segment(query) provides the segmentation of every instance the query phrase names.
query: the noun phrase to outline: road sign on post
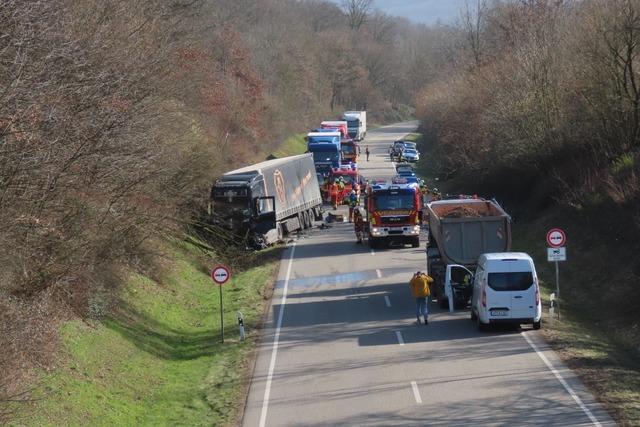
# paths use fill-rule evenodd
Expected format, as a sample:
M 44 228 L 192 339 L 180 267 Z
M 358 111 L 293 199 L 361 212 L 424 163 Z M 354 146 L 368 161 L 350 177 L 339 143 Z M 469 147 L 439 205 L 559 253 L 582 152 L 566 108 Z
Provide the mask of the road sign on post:
M 211 277 L 214 282 L 219 285 L 220 307 L 221 335 L 221 343 L 224 343 L 224 331 L 223 308 L 223 302 L 222 285 L 226 283 L 230 279 L 231 273 L 229 268 L 223 265 L 218 265 L 212 269 L 211 273 Z
M 553 248 L 557 248 L 565 246 L 567 240 L 566 235 L 564 231 L 558 228 L 553 228 L 548 231 L 546 239 L 548 246 Z
M 559 261 L 566 261 L 566 250 L 565 246 L 567 239 L 566 233 L 562 229 L 556 228 L 552 228 L 547 232 L 546 241 L 549 247 L 547 250 L 547 257 L 549 262 L 554 262 L 555 264 L 556 287 L 555 298 L 555 307 L 557 310 L 558 319 L 560 319 L 560 299 L 559 276 Z
M 560 261 L 566 261 L 566 248 L 564 247 L 560 247 L 558 248 L 547 248 L 547 254 L 548 260 L 549 262 Z

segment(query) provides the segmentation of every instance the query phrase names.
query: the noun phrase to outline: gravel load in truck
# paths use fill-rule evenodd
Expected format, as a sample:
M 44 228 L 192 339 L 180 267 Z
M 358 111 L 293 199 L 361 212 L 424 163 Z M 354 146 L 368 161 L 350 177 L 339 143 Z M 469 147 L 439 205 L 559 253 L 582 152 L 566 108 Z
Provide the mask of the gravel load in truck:
M 447 265 L 453 264 L 465 266 L 471 270 L 475 270 L 475 265 L 481 253 L 498 252 L 508 252 L 511 248 L 511 222 L 510 217 L 497 202 L 491 200 L 477 199 L 460 199 L 454 200 L 437 201 L 428 204 L 426 208 L 429 220 L 429 241 L 427 247 L 427 258 L 428 270 L 434 279 L 433 293 L 442 306 L 446 306 L 447 300 L 444 294 L 444 275 Z M 471 292 L 470 288 L 461 289 L 457 294 L 456 305 L 467 305 Z

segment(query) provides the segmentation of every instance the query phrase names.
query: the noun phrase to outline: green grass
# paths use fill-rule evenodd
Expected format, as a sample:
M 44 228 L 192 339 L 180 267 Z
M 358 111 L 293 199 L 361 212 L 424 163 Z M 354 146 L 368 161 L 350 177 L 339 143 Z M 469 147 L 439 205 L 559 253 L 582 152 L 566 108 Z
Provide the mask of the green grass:
M 106 320 L 89 324 L 78 321 L 69 322 L 61 330 L 64 356 L 55 374 L 45 374 L 30 415 L 19 420 L 20 425 L 54 426 L 65 425 L 111 426 L 116 425 L 231 425 L 235 423 L 246 388 L 252 352 L 255 345 L 268 291 L 277 270 L 279 255 L 278 249 L 262 252 L 256 261 L 262 264 L 234 274 L 229 284 L 224 286 L 225 344 L 220 344 L 220 313 L 218 288 L 214 286 L 202 261 L 190 245 L 181 245 L 170 250 L 174 264 L 166 278 L 159 283 L 140 275 L 133 275 L 124 288 L 118 309 Z M 240 343 L 235 319 L 236 311 L 243 311 L 248 339 Z
M 307 149 L 305 138 L 306 134 L 302 132 L 301 134 L 297 134 L 290 137 L 285 140 L 277 151 L 274 152 L 273 155 L 279 158 L 296 155 L 303 154 Z

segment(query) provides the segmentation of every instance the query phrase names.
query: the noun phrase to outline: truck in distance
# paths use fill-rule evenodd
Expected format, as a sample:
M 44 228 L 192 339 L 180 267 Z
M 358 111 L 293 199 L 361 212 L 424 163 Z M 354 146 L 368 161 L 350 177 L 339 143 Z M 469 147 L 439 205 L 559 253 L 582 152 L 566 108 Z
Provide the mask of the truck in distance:
M 342 120 L 340 121 L 322 121 L 321 124 L 321 128 L 328 129 L 337 129 L 341 134 L 343 139 L 349 138 L 347 123 L 346 121 Z
M 310 228 L 315 220 L 321 219 L 322 200 L 311 152 L 301 155 L 270 160 L 231 171 L 224 174 L 214 185 L 211 190 L 212 214 L 212 221 L 214 225 L 228 231 L 236 241 L 245 241 L 251 247 L 262 248 L 281 240 L 287 234 L 297 230 Z
M 366 117 L 366 111 L 345 111 L 342 116 L 343 120 L 347 121 L 348 133 L 349 137 L 357 141 L 361 141 L 365 138 L 367 130 Z
M 448 306 L 452 309 L 450 299 L 454 306 L 466 306 L 469 302 L 472 291 L 469 274 L 475 269 L 478 258 L 482 253 L 507 252 L 511 249 L 511 218 L 496 201 L 481 199 L 455 199 L 449 200 L 435 201 L 427 204 L 426 209 L 429 227 L 429 239 L 426 252 L 428 272 L 434 279 L 432 294 L 443 308 Z M 447 291 L 445 284 L 448 280 L 452 288 Z
M 340 167 L 341 161 L 341 132 L 333 131 L 331 132 L 311 132 L 307 134 L 307 151 L 313 154 L 314 163 L 316 168 L 316 172 L 324 174 L 329 174 L 332 168 L 336 168 Z
M 340 145 L 341 154 L 342 158 L 342 165 L 347 165 L 353 169 L 357 169 L 358 159 L 358 154 L 359 148 L 356 142 L 352 139 L 342 139 Z

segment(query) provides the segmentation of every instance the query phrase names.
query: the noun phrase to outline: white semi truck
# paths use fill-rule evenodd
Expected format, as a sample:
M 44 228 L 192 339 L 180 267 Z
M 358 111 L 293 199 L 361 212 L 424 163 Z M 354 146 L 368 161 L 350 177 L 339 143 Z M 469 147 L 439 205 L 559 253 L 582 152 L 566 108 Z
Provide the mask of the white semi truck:
M 342 120 L 347 121 L 348 133 L 351 138 L 357 141 L 361 141 L 365 138 L 367 129 L 366 115 L 366 111 L 347 111 L 343 113 Z

